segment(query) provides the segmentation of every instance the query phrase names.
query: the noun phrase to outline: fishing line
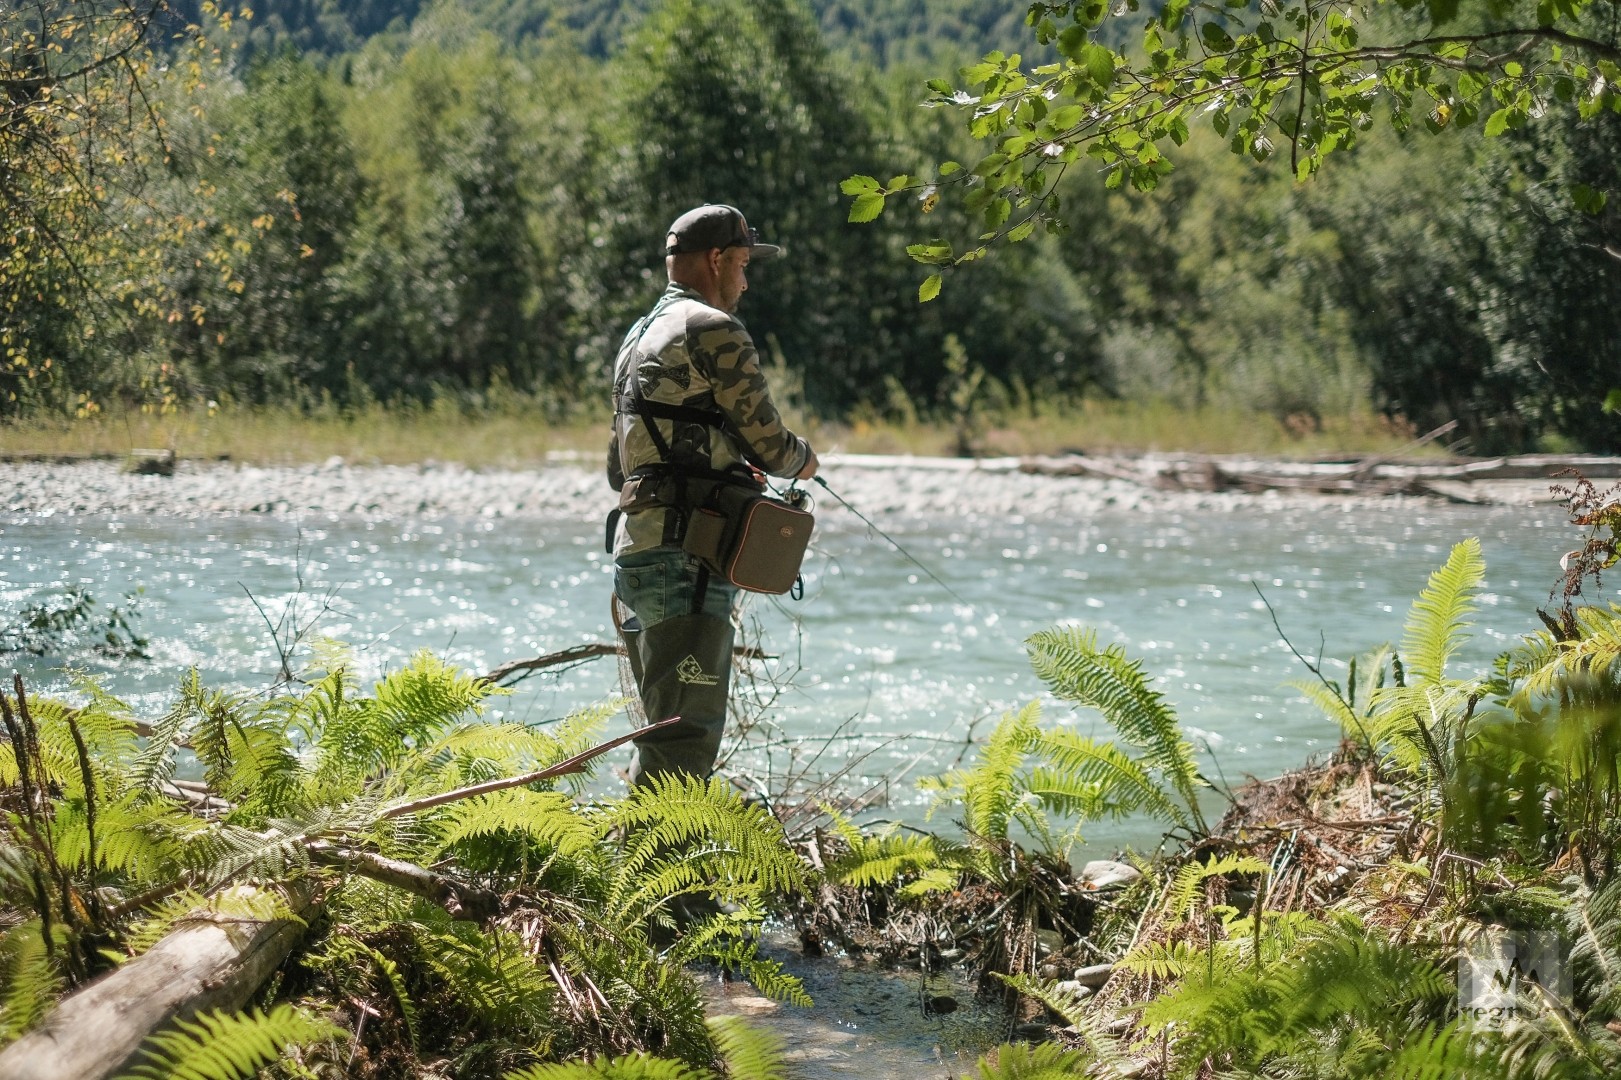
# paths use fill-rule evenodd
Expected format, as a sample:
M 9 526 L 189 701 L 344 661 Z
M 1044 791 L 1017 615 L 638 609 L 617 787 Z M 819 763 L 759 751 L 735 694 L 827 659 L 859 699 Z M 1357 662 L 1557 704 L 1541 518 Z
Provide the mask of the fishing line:
M 875 533 L 887 541 L 898 552 L 921 570 L 932 580 L 939 585 L 952 597 L 964 606 L 973 607 L 970 603 L 897 541 L 854 507 L 842 496 L 831 488 L 821 476 L 810 477 Z

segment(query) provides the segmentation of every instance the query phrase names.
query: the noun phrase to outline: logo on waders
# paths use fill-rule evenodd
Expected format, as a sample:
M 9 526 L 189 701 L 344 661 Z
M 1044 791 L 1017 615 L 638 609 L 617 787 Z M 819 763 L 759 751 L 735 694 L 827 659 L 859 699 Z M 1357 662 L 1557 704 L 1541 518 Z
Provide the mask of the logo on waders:
M 677 665 L 677 677 L 680 682 L 691 685 L 710 686 L 717 684 L 719 680 L 717 676 L 705 672 L 701 665 L 693 655 L 689 655 Z

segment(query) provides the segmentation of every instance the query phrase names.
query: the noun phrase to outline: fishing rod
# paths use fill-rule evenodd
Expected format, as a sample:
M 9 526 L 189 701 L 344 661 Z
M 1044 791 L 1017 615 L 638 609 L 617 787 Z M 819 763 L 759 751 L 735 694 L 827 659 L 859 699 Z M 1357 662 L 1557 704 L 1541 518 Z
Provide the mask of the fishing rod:
M 969 607 L 974 606 L 891 536 L 858 510 L 841 495 L 832 489 L 820 474 L 811 478 L 865 524 L 868 528 L 887 541 L 893 548 L 921 570 L 958 602 Z

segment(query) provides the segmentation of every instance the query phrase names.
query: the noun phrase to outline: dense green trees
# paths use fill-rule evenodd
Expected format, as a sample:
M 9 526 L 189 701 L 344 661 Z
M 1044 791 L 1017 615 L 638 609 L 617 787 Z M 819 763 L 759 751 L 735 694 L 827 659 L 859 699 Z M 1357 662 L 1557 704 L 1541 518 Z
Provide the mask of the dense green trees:
M 1030 133 L 981 118 L 965 130 L 950 93 L 922 88 L 976 34 L 999 46 L 1014 30 L 1004 6 L 968 0 L 942 6 L 739 0 L 504 0 L 405 6 L 318 0 L 271 5 L 224 29 L 203 4 L 189 12 L 241 46 L 233 55 L 194 35 L 172 64 L 135 67 L 160 126 L 138 123 L 86 150 L 72 136 L 132 100 L 130 78 L 94 83 L 75 112 L 12 104 L 4 137 L 50 130 L 93 181 L 52 188 L 44 157 L 9 174 L 12 242 L 4 268 L 7 410 L 127 401 L 471 400 L 508 385 L 568 406 L 599 401 L 616 339 L 662 284 L 661 231 L 680 210 L 703 200 L 740 204 L 789 257 L 759 270 L 742 313 L 770 359 L 785 363 L 815 411 L 961 412 L 966 385 L 980 404 L 1107 394 L 1263 412 L 1299 429 L 1378 409 L 1423 430 L 1457 418 L 1477 451 L 1556 445 L 1621 448 L 1617 419 L 1599 409 L 1618 364 L 1618 169 L 1621 120 L 1602 85 L 1561 104 L 1569 63 L 1510 69 L 1434 66 L 1428 88 L 1475 107 L 1475 125 L 1451 139 L 1425 139 L 1418 100 L 1380 74 L 1391 107 L 1342 100 L 1319 79 L 1303 99 L 1357 121 L 1312 182 L 1231 152 L 1232 132 L 1251 114 L 1228 102 L 1124 153 L 1114 135 L 1044 173 L 1068 230 L 1042 231 L 963 267 L 936 299 L 921 305 L 907 244 L 933 237 L 924 259 L 958 262 L 994 218 L 1003 232 L 1029 214 L 994 155 L 1017 159 Z M 1068 75 L 1111 56 L 1110 86 L 1158 61 L 1111 50 L 1127 27 L 1155 26 L 1167 55 L 1193 66 L 1232 52 L 1205 24 L 1236 34 L 1242 11 L 1185 13 L 1173 32 L 1170 9 L 1111 17 L 1081 36 L 1056 34 Z M 960 83 L 1011 116 L 1038 83 L 1000 61 L 967 70 Z M 855 173 L 897 190 L 876 222 L 852 223 L 838 181 Z M 887 182 L 897 172 L 928 176 L 933 162 L 979 160 L 988 134 L 1002 149 L 932 186 Z M 1599 3 L 1579 5 L 1589 53 L 1610 48 Z M 1377 4 L 1366 35 L 1416 26 L 1400 8 Z M 1483 102 L 1502 91 L 1502 137 L 1481 140 Z M 1430 124 L 1449 132 L 1464 118 L 1436 107 Z M 1520 89 L 1550 115 L 1519 118 Z M 78 202 L 40 201 L 53 190 L 77 191 Z M 44 223 L 73 242 L 39 243 Z M 27 27 L 11 14 L 4 30 L 20 42 Z M 1057 98 L 1046 125 L 1074 117 Z M 1085 5 L 1061 13 L 1084 30 Z

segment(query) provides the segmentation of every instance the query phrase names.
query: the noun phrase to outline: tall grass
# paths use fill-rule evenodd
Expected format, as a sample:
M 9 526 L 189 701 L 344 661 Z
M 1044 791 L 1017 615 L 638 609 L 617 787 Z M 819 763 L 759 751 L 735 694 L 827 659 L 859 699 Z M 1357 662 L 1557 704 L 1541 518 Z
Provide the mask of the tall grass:
M 230 460 L 267 466 L 318 463 L 335 456 L 357 464 L 398 464 L 437 460 L 491 468 L 532 466 L 559 452 L 592 456 L 605 450 L 608 428 L 606 406 L 561 408 L 555 402 L 512 395 L 491 403 L 470 404 L 445 398 L 426 406 L 293 407 L 187 406 L 171 411 L 111 410 L 86 418 L 41 413 L 0 423 L 0 455 L 120 455 L 136 448 L 172 449 L 182 458 Z M 1401 426 L 1371 415 L 1326 418 L 1315 430 L 1294 429 L 1264 413 L 1117 402 L 1037 401 L 1020 408 L 983 409 L 954 420 L 921 418 L 914 412 L 885 416 L 869 412 L 841 422 L 818 421 L 790 406 L 788 422 L 811 439 L 820 452 L 955 455 L 965 448 L 981 456 L 1050 454 L 1082 449 L 1089 453 L 1192 452 L 1311 458 L 1391 453 L 1405 447 L 1412 434 Z

